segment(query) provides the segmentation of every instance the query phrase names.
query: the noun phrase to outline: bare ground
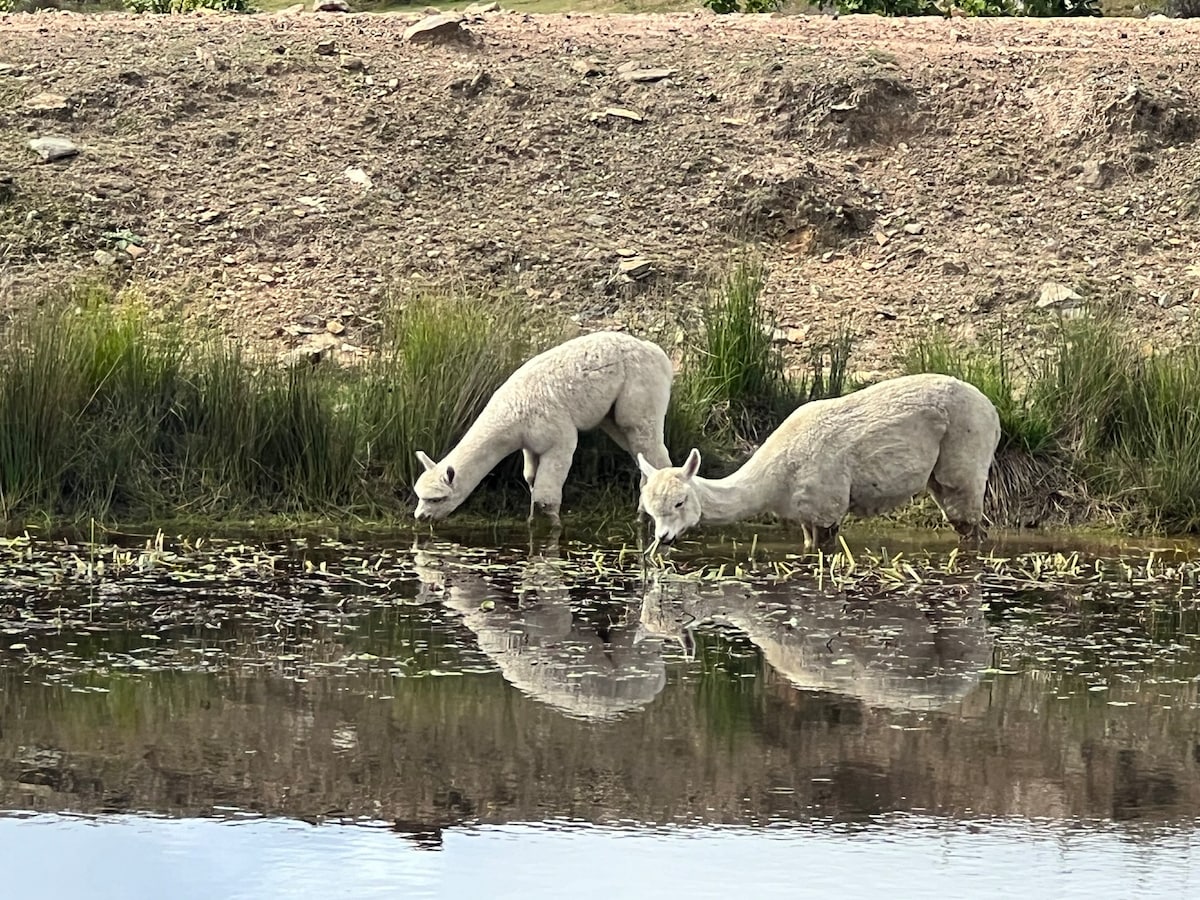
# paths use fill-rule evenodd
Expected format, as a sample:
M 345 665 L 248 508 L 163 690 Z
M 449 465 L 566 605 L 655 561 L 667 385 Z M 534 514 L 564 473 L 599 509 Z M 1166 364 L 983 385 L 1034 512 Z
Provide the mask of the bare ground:
M 559 306 L 589 328 L 678 320 L 685 340 L 706 280 L 749 241 L 771 268 L 767 295 L 782 319 L 780 334 L 800 356 L 846 324 L 857 336 L 856 367 L 888 370 L 907 339 L 937 323 L 983 340 L 1005 327 L 1012 347 L 1035 346 L 1038 329 L 1055 314 L 1035 306 L 1044 281 L 1059 282 L 1085 297 L 1128 306 L 1137 336 L 1156 347 L 1189 337 L 1200 310 L 1200 21 L 1000 20 L 671 15 L 527 15 L 503 12 L 466 18 L 471 41 L 429 46 L 402 40 L 414 15 L 84 16 L 54 13 L 0 17 L 0 176 L 0 247 L 6 308 L 19 315 L 43 287 L 82 274 L 117 274 L 157 297 L 182 299 L 186 313 L 262 349 L 285 350 L 332 326 L 348 348 L 370 347 L 384 292 L 420 279 L 477 287 L 514 284 L 535 302 Z M 44 164 L 27 146 L 30 137 L 64 135 L 81 148 L 74 158 Z

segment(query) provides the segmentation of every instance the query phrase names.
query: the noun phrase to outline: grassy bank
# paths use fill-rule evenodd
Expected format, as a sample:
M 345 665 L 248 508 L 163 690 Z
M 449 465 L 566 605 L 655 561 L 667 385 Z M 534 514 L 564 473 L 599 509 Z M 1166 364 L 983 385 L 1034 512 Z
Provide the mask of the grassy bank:
M 379 355 L 352 369 L 303 364 L 287 368 L 246 358 L 234 345 L 202 340 L 128 296 L 82 287 L 45 304 L 38 315 L 8 327 L 0 339 L 0 513 L 10 525 L 100 522 L 125 525 L 168 520 L 220 522 L 261 518 L 385 522 L 409 518 L 418 447 L 440 457 L 456 442 L 499 384 L 528 356 L 568 336 L 566 323 L 535 319 L 518 297 L 435 294 L 402 295 L 389 305 Z M 1200 424 L 1195 402 L 1200 385 L 1200 349 L 1148 357 L 1122 339 L 1116 319 L 1088 317 L 1061 322 L 1048 355 L 1017 377 L 1004 347 L 966 348 L 939 334 L 916 343 L 902 357 L 905 370 L 953 373 L 981 387 L 1000 409 L 1004 436 L 993 485 L 992 516 L 1005 523 L 1048 520 L 1046 506 L 1058 504 L 1070 516 L 1103 509 L 1131 527 L 1200 531 Z M 815 350 L 801 372 L 788 371 L 772 336 L 774 322 L 759 301 L 763 272 L 743 264 L 712 290 L 699 327 L 683 341 L 667 428 L 669 449 L 676 460 L 700 446 L 710 475 L 729 471 L 802 401 L 846 392 L 851 340 L 846 334 Z M 581 441 L 565 500 L 574 509 L 631 515 L 636 488 L 634 466 L 607 438 L 596 433 Z M 464 512 L 492 518 L 523 514 L 527 501 L 516 456 L 487 478 Z
M 83 286 L 48 301 L 34 317 L 10 324 L 0 339 L 0 515 L 11 524 L 98 521 L 123 524 L 170 520 L 221 521 L 276 517 L 387 521 L 410 516 L 417 447 L 440 457 L 458 440 L 494 391 L 523 360 L 569 335 L 566 323 L 537 320 L 517 297 L 420 294 L 398 297 L 388 306 L 379 356 L 353 369 L 303 364 L 288 368 L 246 358 L 236 346 L 196 336 L 129 296 Z M 729 464 L 735 446 L 755 440 L 813 387 L 786 379 L 757 300 L 762 274 L 747 266 L 733 273 L 705 311 L 707 341 L 686 352 L 668 423 L 671 449 L 678 457 L 697 445 L 711 455 L 713 465 Z M 614 511 L 633 507 L 636 475 L 628 458 L 599 433 L 580 442 L 567 501 L 586 506 L 585 494 L 606 494 Z M 467 511 L 500 516 L 528 508 L 516 457 L 486 479 Z

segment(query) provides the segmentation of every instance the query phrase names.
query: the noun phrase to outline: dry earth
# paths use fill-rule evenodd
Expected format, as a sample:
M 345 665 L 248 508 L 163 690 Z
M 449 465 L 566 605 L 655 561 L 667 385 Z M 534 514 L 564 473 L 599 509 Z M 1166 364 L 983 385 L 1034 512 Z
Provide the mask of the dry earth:
M 621 324 L 636 328 L 662 314 L 688 328 L 707 279 L 749 240 L 770 265 L 769 298 L 781 316 L 781 335 L 802 355 L 845 323 L 858 335 L 857 367 L 887 369 L 906 338 L 937 323 L 980 338 L 1006 326 L 1013 346 L 1036 344 L 1035 331 L 1055 314 L 1036 305 L 1047 280 L 1103 302 L 1128 304 L 1138 337 L 1159 346 L 1180 340 L 1200 313 L 1200 22 L 1155 20 L 971 20 L 679 15 L 529 15 L 501 12 L 465 17 L 469 41 L 419 45 L 403 38 L 413 15 L 83 16 L 56 13 L 0 16 L 0 236 L 6 308 L 20 314 L 46 285 L 99 269 L 141 285 L 155 297 L 183 299 L 187 313 L 259 347 L 284 350 L 331 326 L 348 347 L 371 346 L 381 297 L 392 286 L 430 278 L 478 287 L 516 284 L 535 302 L 559 305 L 589 328 Z M 28 141 L 46 135 L 69 137 L 81 152 L 59 162 L 41 163 Z

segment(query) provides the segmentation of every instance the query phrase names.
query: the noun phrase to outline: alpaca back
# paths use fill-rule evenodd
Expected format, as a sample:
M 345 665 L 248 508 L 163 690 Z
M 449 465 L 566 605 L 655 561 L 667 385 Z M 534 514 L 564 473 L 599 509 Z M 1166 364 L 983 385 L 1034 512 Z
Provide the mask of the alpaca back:
M 526 423 L 532 427 L 551 421 L 585 431 L 596 427 L 612 410 L 619 397 L 632 386 L 649 394 L 669 397 L 673 368 L 664 351 L 655 344 L 621 332 L 597 332 L 572 339 L 532 358 L 515 371 L 490 401 L 484 415 L 501 417 L 510 422 Z

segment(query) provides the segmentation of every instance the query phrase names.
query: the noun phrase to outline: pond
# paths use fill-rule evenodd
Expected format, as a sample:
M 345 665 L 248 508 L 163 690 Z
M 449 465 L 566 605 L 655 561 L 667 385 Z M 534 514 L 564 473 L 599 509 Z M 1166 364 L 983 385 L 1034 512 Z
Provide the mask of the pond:
M 716 897 L 750 889 L 756 896 L 949 897 L 1194 897 L 1200 890 L 1200 869 L 1191 861 L 1200 804 L 1200 614 L 1192 549 L 1163 544 L 1069 550 L 1069 541 L 995 544 L 982 554 L 958 553 L 942 538 L 850 533 L 846 555 L 814 561 L 745 537 L 687 544 L 654 561 L 606 537 L 544 544 L 523 532 L 385 543 L 202 541 L 156 537 L 99 545 L 18 537 L 0 543 L 0 858 L 6 895 L 20 898 L 409 897 Z

